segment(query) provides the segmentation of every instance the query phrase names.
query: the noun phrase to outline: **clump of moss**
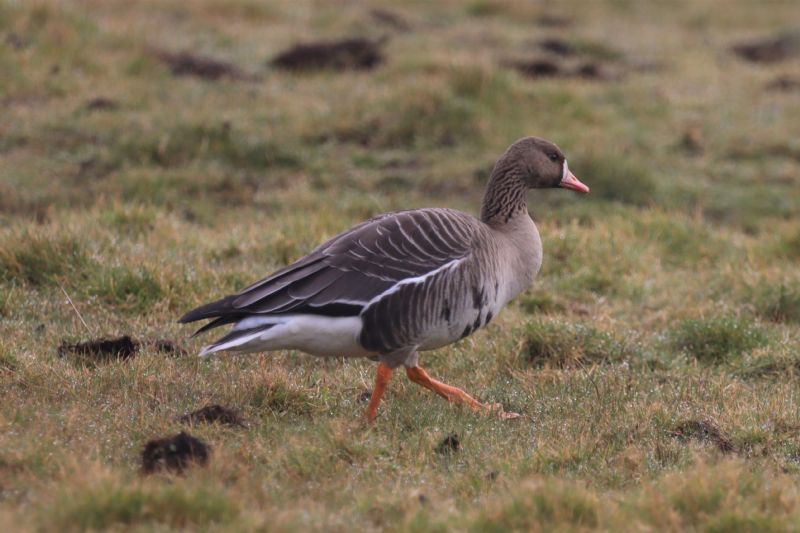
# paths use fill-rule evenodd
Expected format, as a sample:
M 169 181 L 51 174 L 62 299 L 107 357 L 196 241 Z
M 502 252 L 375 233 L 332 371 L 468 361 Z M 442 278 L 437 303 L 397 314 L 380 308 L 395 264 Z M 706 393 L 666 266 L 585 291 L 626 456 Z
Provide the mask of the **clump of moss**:
M 767 333 L 752 322 L 732 316 L 717 316 L 709 318 L 690 319 L 680 322 L 670 333 L 672 346 L 677 351 L 685 353 L 695 358 L 700 362 L 706 364 L 718 364 L 726 362 L 730 358 L 742 355 L 758 347 L 764 346 L 768 341 Z

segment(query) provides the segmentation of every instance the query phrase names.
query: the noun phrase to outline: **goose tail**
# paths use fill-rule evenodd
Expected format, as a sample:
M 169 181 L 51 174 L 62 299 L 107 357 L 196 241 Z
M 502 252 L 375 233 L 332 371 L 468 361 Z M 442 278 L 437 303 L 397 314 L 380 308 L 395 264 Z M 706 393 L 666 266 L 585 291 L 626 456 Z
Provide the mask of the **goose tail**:
M 224 336 L 217 340 L 211 344 L 204 346 L 198 354 L 199 357 L 205 358 L 217 352 L 224 351 L 230 351 L 245 352 L 254 351 L 254 346 L 250 343 L 255 340 L 277 324 L 264 324 L 256 327 L 245 329 L 236 327 Z

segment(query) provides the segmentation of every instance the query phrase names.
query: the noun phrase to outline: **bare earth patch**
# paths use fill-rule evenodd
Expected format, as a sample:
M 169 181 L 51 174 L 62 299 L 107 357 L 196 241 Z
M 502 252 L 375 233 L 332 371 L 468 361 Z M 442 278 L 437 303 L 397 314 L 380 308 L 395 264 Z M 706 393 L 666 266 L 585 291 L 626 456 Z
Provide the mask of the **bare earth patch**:
M 173 52 L 165 50 L 158 50 L 154 53 L 158 59 L 169 66 L 172 73 L 178 76 L 193 76 L 208 80 L 215 81 L 225 78 L 237 81 L 255 81 L 260 78 L 256 75 L 247 72 L 231 62 L 200 55 L 186 51 L 178 52 Z
M 72 344 L 65 341 L 58 347 L 58 357 L 73 357 L 78 361 L 96 363 L 101 363 L 116 360 L 126 360 L 136 355 L 143 346 L 152 346 L 156 351 L 177 356 L 185 355 L 186 351 L 173 341 L 164 339 L 148 340 L 136 340 L 127 335 L 116 338 L 100 338 Z
M 512 61 L 506 64 L 530 79 L 550 78 L 575 78 L 596 81 L 611 81 L 619 78 L 620 74 L 597 62 L 587 61 L 575 63 L 540 58 L 539 59 Z
M 174 436 L 148 441 L 141 452 L 141 466 L 143 474 L 150 474 L 162 471 L 181 473 L 187 468 L 193 465 L 204 466 L 208 463 L 211 449 L 205 442 L 184 432 L 180 432 Z
M 800 76 L 783 75 L 776 78 L 769 82 L 766 86 L 768 90 L 780 92 L 795 92 L 800 91 Z
M 134 341 L 130 336 L 126 335 L 118 338 L 101 338 L 74 344 L 62 343 L 58 348 L 58 353 L 60 357 L 74 356 L 79 359 L 97 362 L 105 362 L 113 360 L 126 360 L 134 356 L 139 350 L 140 345 L 138 341 Z
M 456 433 L 452 433 L 444 438 L 441 442 L 439 442 L 435 448 L 436 453 L 443 455 L 448 455 L 457 452 L 461 450 L 461 441 L 459 435 Z
M 85 107 L 88 111 L 111 111 L 116 110 L 119 106 L 118 102 L 110 98 L 104 97 L 95 97 L 86 102 Z
M 732 46 L 730 50 L 743 59 L 753 62 L 760 63 L 773 63 L 786 60 L 800 56 L 800 31 L 793 31 L 780 34 L 773 37 L 762 38 L 740 43 Z
M 298 44 L 279 54 L 270 61 L 272 65 L 281 69 L 302 71 L 323 70 L 334 70 L 338 71 L 353 70 L 370 70 L 382 64 L 385 60 L 382 50 L 383 41 L 374 41 L 363 38 L 348 38 L 343 40 L 333 41 L 321 41 Z

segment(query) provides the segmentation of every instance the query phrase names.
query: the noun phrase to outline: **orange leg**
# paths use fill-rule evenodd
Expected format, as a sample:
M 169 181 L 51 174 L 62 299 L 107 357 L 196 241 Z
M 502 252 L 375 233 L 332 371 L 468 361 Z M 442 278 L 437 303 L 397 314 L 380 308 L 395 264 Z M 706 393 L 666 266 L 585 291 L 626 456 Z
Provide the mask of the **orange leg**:
M 482 404 L 476 400 L 459 388 L 453 387 L 431 378 L 423 368 L 419 367 L 406 368 L 408 377 L 411 381 L 420 385 L 438 394 L 449 402 L 465 404 L 474 411 L 478 412 L 495 413 L 502 419 L 509 419 L 518 418 L 520 414 L 509 412 L 504 412 L 500 404 Z
M 367 422 L 373 422 L 377 415 L 377 410 L 383 395 L 391 379 L 394 370 L 384 363 L 380 363 L 377 370 L 377 374 L 374 389 L 364 415 Z

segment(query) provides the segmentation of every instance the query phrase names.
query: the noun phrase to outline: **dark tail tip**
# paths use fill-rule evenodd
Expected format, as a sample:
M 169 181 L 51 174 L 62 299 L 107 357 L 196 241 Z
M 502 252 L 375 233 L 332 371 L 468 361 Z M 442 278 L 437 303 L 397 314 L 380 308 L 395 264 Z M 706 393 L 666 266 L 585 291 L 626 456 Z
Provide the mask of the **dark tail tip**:
M 183 315 L 178 321 L 180 323 L 188 323 L 208 318 L 214 318 L 221 317 L 230 313 L 236 309 L 233 306 L 233 302 L 236 296 L 232 295 L 219 300 L 199 307 Z

